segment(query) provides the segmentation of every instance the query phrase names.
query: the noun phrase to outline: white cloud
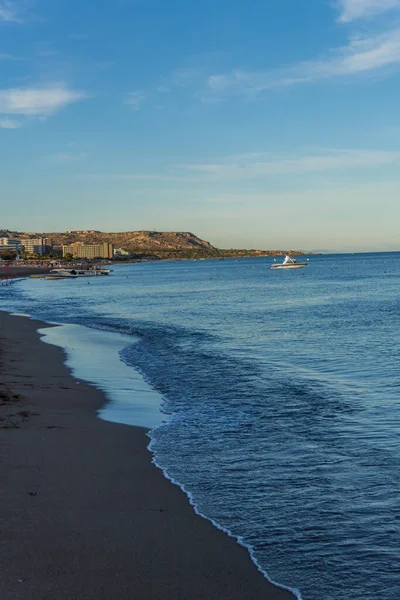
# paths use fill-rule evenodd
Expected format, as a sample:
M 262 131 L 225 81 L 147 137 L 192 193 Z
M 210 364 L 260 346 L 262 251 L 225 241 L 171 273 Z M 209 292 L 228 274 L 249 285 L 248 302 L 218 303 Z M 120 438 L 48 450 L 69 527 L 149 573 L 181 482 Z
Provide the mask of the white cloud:
M 67 36 L 71 39 L 78 40 L 85 40 L 89 38 L 89 34 L 85 33 L 72 33 Z
M 5 129 L 16 129 L 22 126 L 22 122 L 10 119 L 1 119 L 0 122 L 0 128 Z
M 194 68 L 184 68 L 176 69 L 161 79 L 159 84 L 155 87 L 155 91 L 161 94 L 171 93 L 174 88 L 179 88 L 182 90 L 196 86 L 201 85 L 207 73 L 204 68 L 192 67 Z
M 131 109 L 132 110 L 136 111 L 140 110 L 142 102 L 145 100 L 145 96 L 142 92 L 138 91 L 134 92 L 130 92 L 125 99 L 125 104 L 129 105 Z
M 301 84 L 312 83 L 333 78 L 355 75 L 376 71 L 387 67 L 400 65 L 400 27 L 385 33 L 366 38 L 353 38 L 347 46 L 332 51 L 331 56 L 323 60 L 307 61 L 285 69 L 259 72 L 233 71 L 229 73 L 212 75 L 207 79 L 205 88 L 200 95 L 201 99 L 205 102 L 219 101 L 230 95 L 239 95 L 253 98 L 266 91 Z
M 338 21 L 345 22 L 350 22 L 362 18 L 369 18 L 379 14 L 383 13 L 392 9 L 400 7 L 400 0 L 338 0 L 338 7 L 341 13 Z
M 71 89 L 64 84 L 53 84 L 42 87 L 20 88 L 13 88 L 4 90 L 0 90 L 0 114 L 9 114 L 31 116 L 46 117 L 56 113 L 65 106 L 83 99 L 87 97 L 85 93 Z
M 371 170 L 387 167 L 400 166 L 400 152 L 378 150 L 323 149 L 310 154 L 300 153 L 289 157 L 269 154 L 247 154 L 230 157 L 222 158 L 216 162 L 185 164 L 169 166 L 164 172 L 150 173 L 108 173 L 86 174 L 85 178 L 115 181 L 133 181 L 168 182 L 205 184 L 219 182 L 230 183 L 240 181 L 263 179 L 270 177 L 276 177 L 280 178 L 292 175 L 326 174 L 334 173 L 335 181 L 338 173 L 359 170 Z
M 15 4 L 7 0 L 0 2 L 0 21 L 7 22 L 11 22 L 18 23 L 22 22 Z
M 47 159 L 52 162 L 63 164 L 80 161 L 86 159 L 89 155 L 85 152 L 79 152 L 75 153 L 71 152 L 62 152 L 47 156 Z
M 194 82 L 198 78 L 201 73 L 201 70 L 197 68 L 181 68 L 173 71 L 170 75 L 167 80 L 170 85 L 178 87 L 185 87 L 189 85 Z
M 15 56 L 8 53 L 0 53 L 0 60 L 20 61 L 26 60 L 24 58 Z
M 345 150 L 325 150 L 324 153 L 296 156 L 288 158 L 266 157 L 260 154 L 258 158 L 234 157 L 215 163 L 183 165 L 179 167 L 196 175 L 202 174 L 205 180 L 224 180 L 253 179 L 261 177 L 280 175 L 301 174 L 332 171 L 337 170 L 366 169 L 395 165 L 400 165 L 400 152 L 395 152 L 375 150 Z

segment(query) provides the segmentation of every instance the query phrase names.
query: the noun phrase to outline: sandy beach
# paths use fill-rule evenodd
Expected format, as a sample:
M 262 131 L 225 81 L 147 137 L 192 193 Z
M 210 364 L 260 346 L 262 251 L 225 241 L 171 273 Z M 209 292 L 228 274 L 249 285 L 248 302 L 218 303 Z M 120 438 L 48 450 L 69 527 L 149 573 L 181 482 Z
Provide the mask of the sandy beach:
M 40 342 L 37 330 L 46 324 L 0 312 L 0 507 L 1 514 L 0 547 L 2 570 L 0 593 L 2 600 L 171 599 L 245 599 L 290 600 L 293 595 L 270 584 L 256 568 L 245 549 L 205 520 L 195 514 L 183 492 L 164 478 L 163 473 L 152 464 L 145 429 L 104 422 L 96 417 L 96 411 L 106 402 L 102 393 L 84 382 L 74 379 L 63 362 L 65 357 L 61 349 Z

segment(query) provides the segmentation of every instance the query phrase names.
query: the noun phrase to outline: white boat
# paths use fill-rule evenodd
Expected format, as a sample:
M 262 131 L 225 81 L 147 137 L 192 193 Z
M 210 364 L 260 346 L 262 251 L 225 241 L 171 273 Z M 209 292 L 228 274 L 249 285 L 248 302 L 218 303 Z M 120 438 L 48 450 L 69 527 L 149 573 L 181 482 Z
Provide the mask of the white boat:
M 97 269 L 88 269 L 66 268 L 58 268 L 51 271 L 51 275 L 56 276 L 62 278 L 67 278 L 88 277 L 109 275 L 110 271 L 109 269 L 95 268 Z
M 104 275 L 109 275 L 112 270 L 113 269 L 99 268 L 95 268 L 96 274 L 97 275 L 101 275 L 106 276 Z
M 271 265 L 269 269 L 295 269 L 302 268 L 306 267 L 308 263 L 306 262 L 302 263 L 297 261 L 297 259 L 293 258 L 288 255 L 286 255 L 284 260 L 283 263 L 279 263 Z
M 85 277 L 89 276 L 86 271 L 76 269 L 72 268 L 61 268 L 57 269 L 53 269 L 50 273 L 51 278 L 52 277 L 63 278 L 70 278 Z

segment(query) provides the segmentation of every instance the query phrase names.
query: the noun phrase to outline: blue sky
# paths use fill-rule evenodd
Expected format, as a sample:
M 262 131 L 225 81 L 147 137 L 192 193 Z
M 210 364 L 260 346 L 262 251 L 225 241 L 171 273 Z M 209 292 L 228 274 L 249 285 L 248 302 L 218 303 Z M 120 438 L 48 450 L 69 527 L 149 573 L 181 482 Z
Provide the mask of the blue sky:
M 400 249 L 398 226 L 400 219 L 400 0 L 203 0 L 197 3 L 177 0 L 0 0 L 0 227 L 36 231 L 94 228 L 109 231 L 145 229 L 192 231 L 221 247 L 238 247 L 367 250 Z

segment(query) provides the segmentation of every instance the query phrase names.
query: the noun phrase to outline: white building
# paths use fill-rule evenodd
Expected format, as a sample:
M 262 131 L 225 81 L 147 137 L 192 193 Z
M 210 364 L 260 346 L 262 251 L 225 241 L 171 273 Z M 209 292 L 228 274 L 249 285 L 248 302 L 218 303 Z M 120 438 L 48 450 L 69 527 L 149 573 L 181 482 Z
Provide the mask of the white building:
M 22 244 L 21 244 L 20 240 L 18 240 L 10 238 L 0 238 L 0 252 L 2 251 L 19 252 L 21 249 Z
M 130 256 L 131 254 L 132 253 L 128 251 L 121 248 L 116 248 L 118 249 L 114 249 L 114 256 Z
M 20 240 L 26 254 L 37 254 L 41 256 L 45 254 L 51 250 L 51 245 L 46 238 L 24 238 Z

